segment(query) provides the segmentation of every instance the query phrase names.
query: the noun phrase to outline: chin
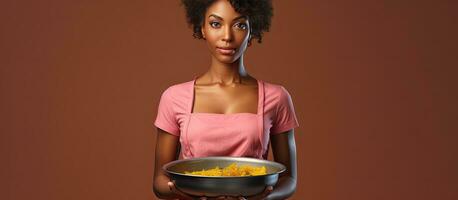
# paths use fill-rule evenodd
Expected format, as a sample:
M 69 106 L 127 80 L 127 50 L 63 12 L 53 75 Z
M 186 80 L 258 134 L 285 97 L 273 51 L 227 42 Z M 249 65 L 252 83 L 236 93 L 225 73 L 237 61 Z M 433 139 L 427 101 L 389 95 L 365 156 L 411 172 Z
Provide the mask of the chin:
M 221 63 L 230 64 L 231 64 L 235 62 L 235 60 L 231 59 L 218 59 Z
M 223 56 L 219 55 L 221 56 L 217 56 L 217 60 L 221 62 L 222 63 L 231 64 L 235 62 L 239 59 L 239 57 L 227 56 Z

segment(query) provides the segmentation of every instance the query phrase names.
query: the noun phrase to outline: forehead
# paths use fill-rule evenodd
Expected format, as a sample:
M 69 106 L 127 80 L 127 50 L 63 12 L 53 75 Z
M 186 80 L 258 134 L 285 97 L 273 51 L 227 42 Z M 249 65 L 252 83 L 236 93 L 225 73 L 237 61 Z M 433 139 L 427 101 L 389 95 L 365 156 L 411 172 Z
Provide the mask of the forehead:
M 241 14 L 235 11 L 235 10 L 232 6 L 228 0 L 217 0 L 208 7 L 205 15 L 207 19 L 211 14 L 213 14 L 219 16 L 224 19 L 227 20 L 231 20 L 240 16 L 241 16 Z

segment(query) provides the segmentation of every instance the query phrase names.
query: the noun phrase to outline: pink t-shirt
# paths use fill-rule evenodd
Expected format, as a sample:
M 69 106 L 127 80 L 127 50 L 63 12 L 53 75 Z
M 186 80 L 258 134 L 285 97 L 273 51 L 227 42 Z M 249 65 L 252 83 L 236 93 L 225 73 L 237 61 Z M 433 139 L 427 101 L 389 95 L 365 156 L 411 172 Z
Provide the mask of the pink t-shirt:
M 258 105 L 257 114 L 251 113 L 238 113 L 228 114 L 206 113 L 191 113 L 193 104 L 195 79 L 191 81 L 174 85 L 165 90 L 162 95 L 160 101 L 157 115 L 154 125 L 158 128 L 163 130 L 179 138 L 181 145 L 181 156 L 184 158 L 192 158 L 212 156 L 231 156 L 252 157 L 262 159 L 267 159 L 269 148 L 270 135 L 281 133 L 292 129 L 298 127 L 298 123 L 296 118 L 292 101 L 290 96 L 286 89 L 279 85 L 268 83 L 258 80 Z

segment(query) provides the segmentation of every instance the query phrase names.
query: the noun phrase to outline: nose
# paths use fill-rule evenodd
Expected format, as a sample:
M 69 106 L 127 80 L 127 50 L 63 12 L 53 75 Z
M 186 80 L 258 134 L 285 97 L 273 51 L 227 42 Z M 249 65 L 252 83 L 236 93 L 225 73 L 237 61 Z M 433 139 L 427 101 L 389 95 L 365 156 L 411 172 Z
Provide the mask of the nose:
M 233 38 L 233 35 L 232 30 L 230 26 L 226 26 L 226 28 L 224 30 L 223 36 L 222 40 L 226 42 L 231 42 Z

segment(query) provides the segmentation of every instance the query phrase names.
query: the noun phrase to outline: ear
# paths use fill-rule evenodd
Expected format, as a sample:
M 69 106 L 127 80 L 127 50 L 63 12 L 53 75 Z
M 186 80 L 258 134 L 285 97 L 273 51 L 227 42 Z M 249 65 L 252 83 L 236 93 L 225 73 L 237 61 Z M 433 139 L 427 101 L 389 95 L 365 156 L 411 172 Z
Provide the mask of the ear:
M 204 25 L 202 25 L 201 28 L 201 33 L 204 40 L 206 40 L 204 29 Z
M 246 46 L 250 47 L 252 43 L 252 40 L 251 33 L 248 40 L 248 45 Z

